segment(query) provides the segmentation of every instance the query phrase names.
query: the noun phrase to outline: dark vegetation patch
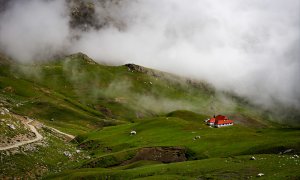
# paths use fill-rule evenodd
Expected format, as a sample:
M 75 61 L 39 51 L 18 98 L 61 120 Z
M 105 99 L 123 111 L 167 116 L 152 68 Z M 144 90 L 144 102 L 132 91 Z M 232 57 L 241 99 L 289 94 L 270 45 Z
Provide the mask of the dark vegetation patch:
M 102 143 L 99 141 L 94 140 L 90 140 L 88 141 L 87 141 L 83 143 L 82 143 L 78 146 L 82 149 L 87 150 L 91 150 L 100 149 L 102 147 Z M 76 139 L 79 143 L 80 142 L 85 139 L 84 138 L 84 137 L 81 136 L 77 136 Z
M 110 154 L 95 158 L 83 164 L 82 168 L 95 168 L 99 167 L 104 168 L 118 166 L 125 162 L 126 161 L 133 158 L 136 153 L 136 150 L 129 150 L 127 151 L 123 151 L 111 154 Z
M 119 166 L 123 166 L 131 164 L 142 161 L 147 162 L 152 162 L 167 163 L 180 162 L 187 161 L 189 157 L 190 159 L 191 157 L 191 153 L 187 155 L 187 149 L 183 147 L 146 147 L 142 148 L 125 151 L 119 151 L 119 152 L 101 156 L 102 157 L 97 157 L 89 161 L 83 165 L 83 168 L 92 168 L 101 167 L 103 168 Z

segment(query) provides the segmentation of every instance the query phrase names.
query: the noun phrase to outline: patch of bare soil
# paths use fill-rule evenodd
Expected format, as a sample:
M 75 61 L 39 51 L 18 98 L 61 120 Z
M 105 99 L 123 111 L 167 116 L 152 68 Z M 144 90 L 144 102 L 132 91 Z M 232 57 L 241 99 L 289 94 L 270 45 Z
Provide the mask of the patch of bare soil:
M 164 163 L 180 162 L 185 161 L 187 160 L 186 153 L 186 149 L 182 147 L 147 147 L 139 149 L 135 156 L 131 159 L 127 161 L 122 164 L 123 165 L 129 164 L 134 162 L 143 160 L 152 161 L 158 161 Z
M 36 136 L 35 133 L 31 132 L 30 132 L 26 134 L 21 134 L 14 136 L 16 137 L 11 138 L 3 136 L 0 136 L 1 140 L 0 141 L 0 147 L 4 147 L 12 145 L 19 142 L 28 141 L 33 139 L 37 137 Z
M 3 92 L 8 93 L 14 93 L 15 91 L 13 87 L 9 86 L 7 88 L 6 86 L 3 90 Z

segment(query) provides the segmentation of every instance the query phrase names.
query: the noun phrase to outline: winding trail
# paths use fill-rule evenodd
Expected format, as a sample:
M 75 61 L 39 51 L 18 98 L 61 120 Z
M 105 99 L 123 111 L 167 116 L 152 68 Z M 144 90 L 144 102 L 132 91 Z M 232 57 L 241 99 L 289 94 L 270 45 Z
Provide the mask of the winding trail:
M 55 129 L 55 128 L 44 125 L 46 127 L 50 129 L 55 132 L 65 136 L 71 140 L 75 138 L 75 136 L 62 132 L 57 129 Z
M 40 140 L 43 139 L 43 136 L 38 132 L 34 126 L 30 124 L 33 120 L 28 120 L 30 121 L 26 122 L 26 124 L 30 129 L 36 136 L 34 139 L 25 141 L 19 142 L 15 144 L 4 147 L 0 147 L 0 151 L 5 150 L 6 150 L 19 147 L 20 146 L 32 143 Z
M 31 131 L 35 134 L 36 137 L 33 139 L 15 143 L 16 144 L 6 146 L 4 147 L 0 147 L 0 151 L 8 150 L 13 148 L 17 148 L 17 147 L 32 143 L 36 142 L 43 139 L 43 137 L 37 130 L 35 126 L 30 124 L 30 123 L 35 120 L 28 120 L 21 116 L 17 115 L 12 115 L 24 123 L 24 125 L 27 125 Z M 43 125 L 44 126 L 48 128 L 57 133 L 67 137 L 67 138 L 71 140 L 75 138 L 75 136 L 62 132 L 52 127 L 47 126 Z

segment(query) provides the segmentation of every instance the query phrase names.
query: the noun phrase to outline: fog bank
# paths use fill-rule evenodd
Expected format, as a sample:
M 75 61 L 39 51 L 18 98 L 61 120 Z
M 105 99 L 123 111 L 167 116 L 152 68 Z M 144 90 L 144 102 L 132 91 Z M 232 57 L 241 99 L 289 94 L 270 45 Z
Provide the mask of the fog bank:
M 276 104 L 283 104 L 289 107 L 300 109 L 300 1 L 296 0 L 230 0 L 226 1 L 208 0 L 163 0 L 159 1 L 147 0 L 106 0 L 82 1 L 90 5 L 82 7 L 70 0 L 66 1 L 58 0 L 14 0 L 4 6 L 0 19 L 0 49 L 15 59 L 24 62 L 35 60 L 49 59 L 56 55 L 83 52 L 99 62 L 117 65 L 128 63 L 133 63 L 189 77 L 208 81 L 219 89 L 233 91 L 238 94 L 249 98 L 252 102 L 271 108 Z

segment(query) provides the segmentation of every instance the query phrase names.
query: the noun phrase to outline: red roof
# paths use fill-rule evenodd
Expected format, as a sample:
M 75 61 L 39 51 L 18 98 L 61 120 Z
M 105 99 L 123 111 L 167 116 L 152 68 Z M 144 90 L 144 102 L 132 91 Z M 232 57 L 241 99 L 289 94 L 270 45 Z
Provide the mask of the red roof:
M 228 124 L 233 123 L 233 120 L 218 120 L 214 123 L 218 125 L 223 124 Z
M 218 120 L 227 120 L 228 118 L 227 117 L 222 115 L 218 115 L 218 117 L 217 115 L 215 119 Z
M 229 120 L 226 116 L 220 115 L 217 116 L 213 118 L 211 118 L 206 122 L 211 123 L 212 123 L 216 125 L 229 124 L 233 123 L 233 120 Z
M 212 118 L 207 121 L 209 123 L 215 123 L 215 118 Z

